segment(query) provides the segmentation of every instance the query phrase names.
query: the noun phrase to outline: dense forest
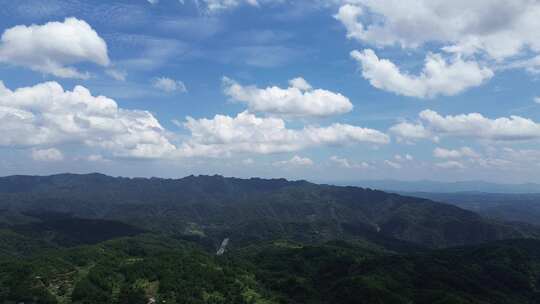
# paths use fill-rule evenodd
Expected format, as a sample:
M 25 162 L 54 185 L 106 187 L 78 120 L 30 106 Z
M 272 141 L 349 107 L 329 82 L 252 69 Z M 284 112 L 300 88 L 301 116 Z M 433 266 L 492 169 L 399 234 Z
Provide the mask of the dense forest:
M 539 303 L 540 292 L 537 288 L 540 278 L 540 241 L 532 240 L 501 241 L 483 245 L 406 254 L 374 249 L 358 244 L 339 241 L 315 245 L 307 245 L 281 240 L 249 246 L 217 256 L 189 242 L 144 234 L 138 236 L 112 240 L 93 245 L 42 251 L 25 258 L 5 257 L 0 260 L 0 302 L 5 303 L 129 303 L 256 303 L 473 303 Z
M 50 221 L 61 220 L 58 216 L 119 221 L 149 231 L 210 239 L 215 245 L 225 238 L 235 239 L 234 244 L 250 244 L 256 241 L 286 238 L 302 242 L 318 242 L 338 239 L 351 240 L 382 238 L 391 238 L 433 248 L 474 244 L 495 240 L 536 236 L 540 231 L 533 226 L 510 224 L 501 221 L 485 219 L 473 212 L 429 200 L 355 187 L 342 187 L 314 184 L 304 181 L 225 178 L 221 176 L 191 176 L 180 179 L 115 178 L 99 174 L 79 175 L 62 174 L 48 177 L 18 176 L 0 178 L 0 207 L 2 220 L 17 227 L 24 224 L 36 225 L 35 219 Z
M 178 180 L 115 178 L 97 174 L 41 177 L 19 176 L 0 178 L 0 303 L 312 303 L 316 304 L 363 303 L 539 303 L 540 296 L 540 241 L 536 240 L 540 230 L 534 225 L 487 219 L 473 212 L 429 200 L 354 187 L 339 187 L 299 181 L 224 178 L 220 176 L 193 176 Z

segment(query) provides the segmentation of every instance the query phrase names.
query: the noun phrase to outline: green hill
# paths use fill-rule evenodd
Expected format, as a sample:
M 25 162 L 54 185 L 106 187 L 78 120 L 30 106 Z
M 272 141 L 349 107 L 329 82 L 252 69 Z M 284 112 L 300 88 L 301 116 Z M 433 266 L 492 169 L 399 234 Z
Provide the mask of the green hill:
M 152 299 L 159 303 L 314 303 L 318 304 L 379 303 L 482 303 L 499 304 L 538 303 L 540 296 L 538 285 L 540 278 L 540 241 L 532 240 L 503 241 L 476 246 L 430 251 L 413 254 L 396 254 L 341 241 L 337 241 L 319 245 L 307 245 L 281 240 L 245 247 L 219 256 L 203 251 L 192 243 L 151 235 L 141 235 L 134 237 L 117 239 L 94 245 L 87 245 L 64 249 L 47 250 L 28 258 L 0 258 L 0 303 L 147 303 Z
M 42 177 L 19 176 L 0 178 L 0 303 L 119 304 L 149 303 L 246 304 L 293 304 L 406 303 L 527 304 L 540 302 L 540 241 L 536 239 L 538 227 L 488 220 L 470 211 L 424 199 L 353 187 L 339 187 L 299 181 L 224 178 L 220 176 L 192 176 L 181 179 L 131 179 L 92 174 Z
M 223 238 L 230 238 L 233 244 L 245 245 L 255 241 L 261 241 L 284 237 L 303 242 L 322 242 L 337 239 L 351 240 L 372 238 L 375 233 L 381 238 L 392 238 L 432 248 L 481 243 L 494 240 L 535 236 L 539 233 L 535 228 L 489 221 L 470 211 L 424 199 L 397 195 L 363 188 L 318 185 L 303 181 L 290 182 L 283 179 L 270 180 L 225 178 L 220 176 L 192 176 L 177 180 L 171 179 L 114 178 L 99 174 L 81 175 L 70 175 L 66 174 L 46 177 L 18 176 L 0 178 L 0 208 L 14 213 L 33 214 L 52 212 L 63 213 L 73 217 L 120 221 L 145 230 L 189 237 L 204 237 L 216 247 Z

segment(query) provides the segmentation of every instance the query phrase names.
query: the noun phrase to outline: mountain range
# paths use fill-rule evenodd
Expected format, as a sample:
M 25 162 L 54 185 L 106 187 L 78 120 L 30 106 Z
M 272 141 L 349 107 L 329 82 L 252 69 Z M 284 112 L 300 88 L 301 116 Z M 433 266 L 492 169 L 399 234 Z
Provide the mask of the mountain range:
M 540 299 L 540 228 L 532 224 L 484 216 L 457 206 L 428 199 L 351 186 L 336 186 L 281 179 L 242 179 L 217 176 L 190 176 L 178 179 L 112 177 L 100 174 L 61 174 L 50 176 L 12 176 L 0 178 L 0 302 L 5 303 L 214 303 L 238 303 L 253 304 L 302 303 L 331 304 L 352 303 L 537 303 Z
M 174 234 L 187 237 L 200 237 L 217 245 L 223 238 L 231 238 L 231 244 L 240 244 L 266 240 L 284 236 L 293 240 L 305 242 L 318 242 L 339 239 L 350 239 L 391 238 L 417 245 L 435 248 L 481 243 L 485 241 L 533 236 L 538 233 L 536 228 L 523 225 L 512 225 L 502 222 L 485 219 L 475 213 L 447 204 L 439 203 L 429 200 L 363 188 L 320 185 L 302 181 L 227 178 L 220 176 L 191 176 L 179 179 L 115 178 L 99 174 L 79 175 L 65 174 L 45 177 L 25 176 L 15 176 L 0 178 L 0 209 L 4 210 L 6 218 L 17 216 L 25 217 L 29 223 L 39 214 L 55 213 L 71 217 L 118 221 L 150 231 Z

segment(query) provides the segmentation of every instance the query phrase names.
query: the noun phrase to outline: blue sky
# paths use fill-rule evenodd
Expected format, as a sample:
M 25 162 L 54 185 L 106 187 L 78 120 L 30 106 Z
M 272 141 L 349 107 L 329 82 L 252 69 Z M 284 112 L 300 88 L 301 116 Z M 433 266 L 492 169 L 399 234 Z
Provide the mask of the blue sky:
M 121 1 L 39 0 L 12 1 L 0 0 L 0 82 L 0 171 L 0 175 L 70 172 L 101 172 L 114 175 L 178 177 L 191 174 L 301 178 L 317 181 L 352 181 L 370 179 L 482 180 L 513 183 L 540 182 L 540 41 L 540 5 L 535 1 L 448 1 L 298 0 L 129 0 Z

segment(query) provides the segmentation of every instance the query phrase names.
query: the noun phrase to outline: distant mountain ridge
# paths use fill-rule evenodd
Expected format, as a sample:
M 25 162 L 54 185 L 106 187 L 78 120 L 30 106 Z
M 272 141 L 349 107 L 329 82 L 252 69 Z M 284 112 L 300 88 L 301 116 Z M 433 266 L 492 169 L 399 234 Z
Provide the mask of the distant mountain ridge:
M 539 231 L 531 228 L 488 221 L 476 214 L 454 206 L 434 202 L 429 200 L 355 187 L 342 187 L 327 185 L 319 185 L 304 181 L 288 181 L 284 179 L 250 179 L 228 178 L 217 175 L 211 176 L 190 176 L 178 179 L 112 177 L 100 174 L 62 174 L 50 176 L 13 176 L 0 178 L 0 209 L 15 213 L 26 214 L 30 211 L 64 213 L 79 218 L 121 221 L 145 230 L 186 236 L 207 238 L 218 244 L 225 238 L 230 238 L 232 244 L 248 243 L 278 238 L 286 238 L 304 242 L 318 242 L 339 239 L 361 239 L 385 245 L 388 238 L 429 247 L 444 247 L 479 243 L 490 240 L 537 236 Z
M 441 182 L 428 180 L 412 181 L 388 180 L 363 180 L 365 181 L 347 182 L 335 182 L 331 184 L 340 185 L 347 185 L 377 189 L 385 191 L 404 192 L 423 192 L 440 193 L 463 192 L 503 193 L 540 193 L 540 184 L 535 183 L 513 184 L 503 184 L 480 181 Z
M 470 210 L 488 218 L 492 218 L 512 222 L 522 222 L 540 226 L 540 193 L 490 193 L 468 192 L 444 193 L 408 192 L 401 193 L 399 194 L 407 195 L 429 199 L 454 205 L 467 210 Z

